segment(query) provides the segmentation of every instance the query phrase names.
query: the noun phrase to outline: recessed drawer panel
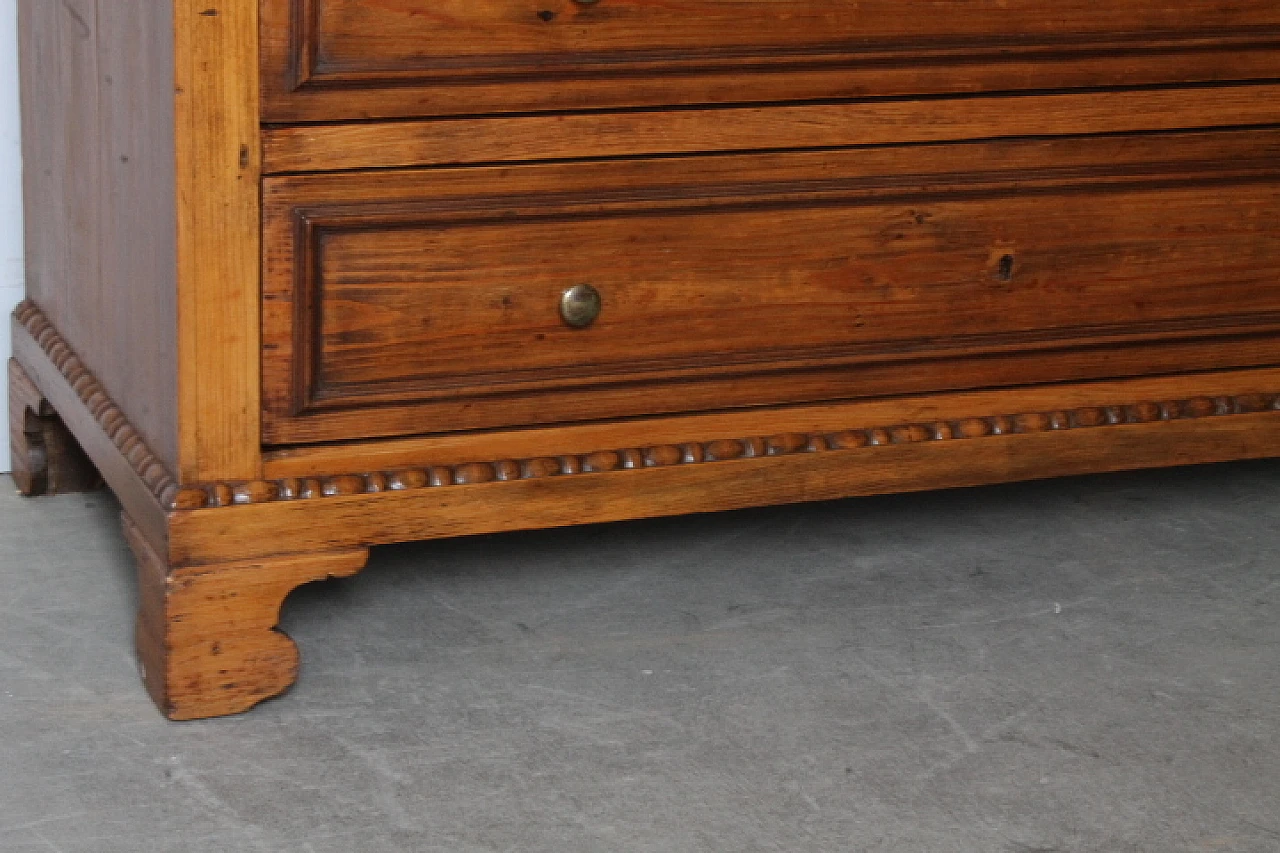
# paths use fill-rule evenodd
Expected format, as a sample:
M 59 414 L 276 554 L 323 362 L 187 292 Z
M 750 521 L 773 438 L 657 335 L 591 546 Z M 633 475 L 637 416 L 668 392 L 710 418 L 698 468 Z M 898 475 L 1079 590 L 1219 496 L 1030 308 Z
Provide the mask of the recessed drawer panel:
M 679 3 L 636 0 L 262 0 L 265 115 L 270 122 L 673 104 L 715 103 L 1251 79 L 1280 76 L 1280 7 L 1272 0 L 1179 0 L 1057 0 L 860 0 L 683 0 Z
M 1275 360 L 1274 333 L 1280 317 L 1280 133 L 1250 132 L 910 147 L 822 153 L 283 177 L 266 181 L 265 440 L 279 443 L 456 430 L 1132 374 Z

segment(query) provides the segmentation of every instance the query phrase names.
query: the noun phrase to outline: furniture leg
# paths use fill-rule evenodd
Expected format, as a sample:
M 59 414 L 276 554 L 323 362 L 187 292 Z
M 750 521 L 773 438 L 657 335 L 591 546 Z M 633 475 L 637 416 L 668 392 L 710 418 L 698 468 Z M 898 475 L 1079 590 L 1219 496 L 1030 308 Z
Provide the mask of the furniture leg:
M 300 654 L 294 641 L 276 627 L 283 601 L 292 590 L 305 583 L 356 574 L 364 565 L 369 551 L 362 548 L 194 566 L 170 566 L 126 515 L 124 531 L 138 562 L 141 603 L 136 638 L 142 677 L 154 701 L 170 719 L 181 720 L 236 714 L 285 691 L 297 680 Z
M 62 494 L 94 490 L 102 486 L 102 480 L 94 466 L 53 408 L 16 360 L 9 359 L 9 388 L 10 438 L 12 476 L 22 494 L 29 496 Z

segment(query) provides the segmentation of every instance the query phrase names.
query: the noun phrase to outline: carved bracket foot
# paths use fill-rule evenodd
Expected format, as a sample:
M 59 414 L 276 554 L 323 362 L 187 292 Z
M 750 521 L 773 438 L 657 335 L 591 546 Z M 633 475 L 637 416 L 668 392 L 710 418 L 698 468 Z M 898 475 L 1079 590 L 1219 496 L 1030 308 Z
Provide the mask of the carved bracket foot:
M 8 370 L 9 388 L 10 440 L 12 476 L 21 493 L 28 496 L 62 494 L 94 490 L 102 486 L 102 480 L 96 469 L 52 407 L 16 360 L 10 358 Z
M 365 548 L 188 567 L 170 567 L 126 516 L 124 522 L 125 534 L 138 560 L 141 602 L 137 628 L 137 647 L 143 678 L 154 701 L 170 719 L 184 720 L 237 714 L 287 690 L 297 678 L 300 657 L 295 642 L 276 627 L 284 598 L 298 586 L 327 578 L 351 576 L 363 568 L 369 552 Z

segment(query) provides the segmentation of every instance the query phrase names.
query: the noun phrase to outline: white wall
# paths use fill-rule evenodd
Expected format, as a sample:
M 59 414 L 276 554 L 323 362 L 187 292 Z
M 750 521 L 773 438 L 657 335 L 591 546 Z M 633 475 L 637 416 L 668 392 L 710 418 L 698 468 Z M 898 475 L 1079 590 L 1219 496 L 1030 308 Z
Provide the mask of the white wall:
M 23 287 L 23 243 L 17 47 L 16 20 L 16 0 L 0 0 L 0 361 L 6 362 L 10 353 L 10 326 L 8 314 L 21 298 Z M 0 438 L 0 472 L 8 470 L 9 462 L 7 434 Z M 0 410 L 7 405 L 7 369 L 0 372 Z M 7 415 L 0 415 L 0 422 L 7 423 Z

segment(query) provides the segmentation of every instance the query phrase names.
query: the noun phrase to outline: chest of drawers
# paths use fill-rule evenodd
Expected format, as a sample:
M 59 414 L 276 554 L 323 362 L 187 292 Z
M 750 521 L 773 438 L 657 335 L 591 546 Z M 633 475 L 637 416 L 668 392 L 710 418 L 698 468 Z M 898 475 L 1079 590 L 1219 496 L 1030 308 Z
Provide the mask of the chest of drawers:
M 15 312 L 10 421 L 17 482 L 28 493 L 86 488 L 100 475 L 119 497 L 140 570 L 139 656 L 150 693 L 174 719 L 236 713 L 289 687 L 299 653 L 275 627 L 282 599 L 298 584 L 360 570 L 370 546 L 382 543 L 1084 473 L 1276 455 L 1280 447 L 1280 12 L 1274 1 L 896 0 L 219 0 L 22 0 L 21 15 L 30 298 Z

